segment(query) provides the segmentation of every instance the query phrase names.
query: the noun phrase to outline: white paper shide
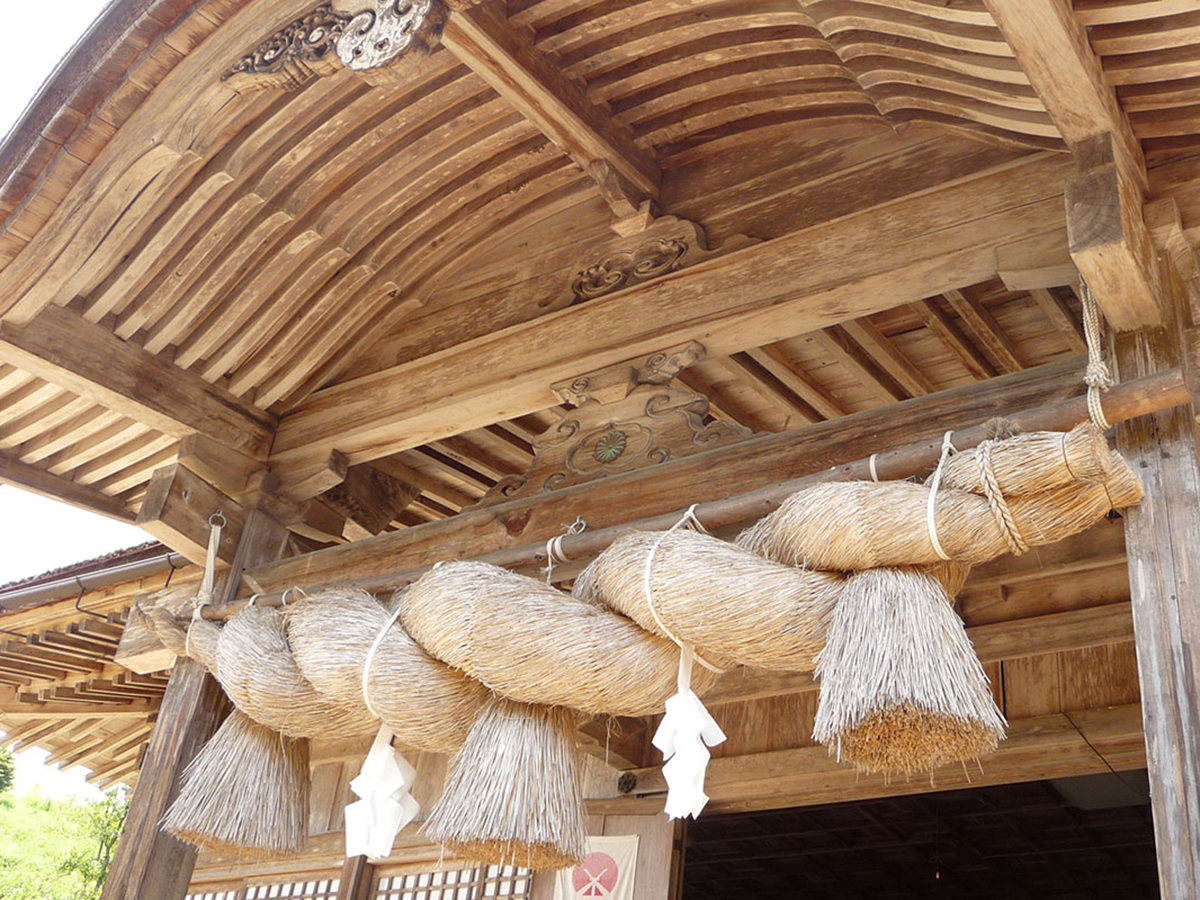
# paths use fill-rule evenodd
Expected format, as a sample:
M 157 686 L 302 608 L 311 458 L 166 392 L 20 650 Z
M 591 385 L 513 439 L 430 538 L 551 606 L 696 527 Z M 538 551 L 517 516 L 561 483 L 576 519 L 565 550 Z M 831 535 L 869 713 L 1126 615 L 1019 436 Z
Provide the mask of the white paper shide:
M 652 742 L 664 754 L 663 774 L 668 786 L 665 811 L 671 819 L 699 816 L 709 798 L 703 789 L 707 765 L 711 757 L 708 748 L 724 742 L 726 736 L 690 687 L 693 657 L 691 647 L 684 645 L 681 652 L 678 692 L 667 701 L 664 716 Z
M 416 775 L 415 770 L 391 744 L 393 734 L 388 728 L 381 726 L 358 776 L 350 782 L 351 790 L 361 799 L 347 806 L 345 812 L 346 853 L 348 857 L 364 855 L 371 859 L 381 859 L 389 856 L 397 833 L 418 814 L 420 806 L 410 793 Z

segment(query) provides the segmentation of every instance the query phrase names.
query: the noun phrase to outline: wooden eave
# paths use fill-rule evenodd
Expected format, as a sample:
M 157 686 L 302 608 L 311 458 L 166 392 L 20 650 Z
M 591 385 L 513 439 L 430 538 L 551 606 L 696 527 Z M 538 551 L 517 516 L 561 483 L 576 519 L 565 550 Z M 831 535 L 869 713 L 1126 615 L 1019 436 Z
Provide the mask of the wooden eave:
M 1097 283 L 1109 247 L 1074 247 L 1063 209 L 1086 135 L 1107 130 L 1119 187 L 1131 205 L 1150 199 L 1190 237 L 1200 225 L 1200 171 L 1189 154 L 1188 79 L 1200 74 L 1189 16 L 1130 2 L 1080 7 L 1032 30 L 1001 0 L 961 5 L 833 2 L 602 7 L 546 1 L 458 7 L 430 57 L 399 63 L 389 82 L 373 85 L 338 67 L 293 89 L 220 76 L 255 43 L 314 6 L 306 0 L 115 3 L 71 53 L 5 145 L 0 253 L 0 478 L 120 518 L 135 515 L 154 470 L 175 461 L 193 434 L 228 452 L 239 473 L 270 467 L 288 498 L 302 501 L 338 483 L 340 467 L 367 464 L 419 492 L 385 527 L 396 529 L 451 515 L 530 462 L 532 438 L 556 419 L 551 382 L 685 340 L 699 339 L 708 353 L 683 379 L 710 396 L 713 414 L 763 432 L 786 430 L 1080 353 L 1075 266 Z M 714 249 L 745 234 L 761 242 L 597 300 L 572 302 L 573 275 L 617 248 L 636 245 L 642 203 L 701 226 Z M 1128 259 L 1149 247 L 1145 224 Z M 647 308 L 656 328 L 636 323 Z

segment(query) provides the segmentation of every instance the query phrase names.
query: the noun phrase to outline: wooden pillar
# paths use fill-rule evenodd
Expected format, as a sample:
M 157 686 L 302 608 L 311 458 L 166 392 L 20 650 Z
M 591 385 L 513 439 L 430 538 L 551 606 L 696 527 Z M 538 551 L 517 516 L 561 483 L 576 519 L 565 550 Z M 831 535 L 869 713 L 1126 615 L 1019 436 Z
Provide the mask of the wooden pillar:
M 219 685 L 198 662 L 181 657 L 175 664 L 131 802 L 129 813 L 102 893 L 102 900 L 183 900 L 197 858 L 195 849 L 162 831 L 159 824 L 178 792 L 182 772 L 219 723 L 228 704 Z M 219 601 L 233 598 L 243 569 L 278 559 L 284 553 L 288 532 L 259 510 L 249 513 L 226 582 L 217 592 Z
M 369 900 L 374 880 L 374 867 L 364 855 L 346 858 L 340 878 L 337 900 Z
M 1117 425 L 1118 447 L 1140 477 L 1147 493 L 1141 505 L 1124 513 L 1135 636 L 1161 892 L 1165 900 L 1200 897 L 1200 577 L 1200 457 L 1193 403 Z M 1187 363 L 1185 328 L 1190 325 L 1190 306 L 1174 265 L 1165 266 L 1171 302 L 1165 327 L 1122 336 L 1115 341 L 1121 380 Z

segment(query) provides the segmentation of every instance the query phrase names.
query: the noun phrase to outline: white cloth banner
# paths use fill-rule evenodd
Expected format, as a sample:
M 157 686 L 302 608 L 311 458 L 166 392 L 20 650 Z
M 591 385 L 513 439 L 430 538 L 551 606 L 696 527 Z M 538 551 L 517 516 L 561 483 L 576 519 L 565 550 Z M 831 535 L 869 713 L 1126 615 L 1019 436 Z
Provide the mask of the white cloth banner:
M 638 844 L 638 835 L 621 836 L 592 836 L 588 838 L 588 855 L 582 864 L 573 868 L 558 871 L 555 885 L 554 900 L 581 900 L 585 898 L 607 898 L 611 900 L 634 900 L 635 872 Z

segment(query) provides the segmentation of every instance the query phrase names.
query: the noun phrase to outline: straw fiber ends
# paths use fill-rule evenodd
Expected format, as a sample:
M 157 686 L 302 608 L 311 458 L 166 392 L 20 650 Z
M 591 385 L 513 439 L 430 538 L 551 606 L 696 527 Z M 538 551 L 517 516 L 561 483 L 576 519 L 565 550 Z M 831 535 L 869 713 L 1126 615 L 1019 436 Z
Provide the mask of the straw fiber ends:
M 654 616 L 678 639 L 690 643 L 711 662 L 731 660 L 743 665 L 793 671 L 812 671 L 816 654 L 824 644 L 826 624 L 845 580 L 839 575 L 784 566 L 745 551 L 711 536 L 686 529 L 665 533 L 634 532 L 618 539 L 577 577 L 572 593 L 581 599 L 604 604 L 629 617 L 647 630 L 669 638 Z M 645 591 L 645 572 L 649 559 L 653 611 Z
M 570 707 L 587 713 L 638 716 L 656 713 L 675 692 L 680 649 L 673 643 L 649 633 L 622 616 L 580 600 L 542 582 L 487 564 L 467 561 L 441 564 L 413 583 L 401 600 L 401 619 L 406 630 L 432 655 L 472 676 L 505 697 L 523 702 Z M 711 686 L 716 676 L 704 670 L 695 676 L 697 694 Z
M 266 857 L 294 854 L 302 849 L 308 833 L 310 781 L 308 740 L 284 738 L 235 709 L 185 770 L 180 791 L 164 819 L 162 827 L 178 838 L 197 847 L 223 853 L 250 854 Z
M 458 751 L 490 692 L 481 684 L 426 654 L 396 622 L 385 631 L 372 660 L 368 681 L 371 705 L 401 744 L 419 750 L 444 753 Z M 284 613 L 290 646 L 297 665 L 318 691 L 333 703 L 367 713 L 363 697 L 363 670 L 370 647 L 390 619 L 390 611 L 368 593 L 352 589 L 333 589 L 309 595 L 288 606 Z
M 580 863 L 587 853 L 586 813 L 579 780 L 578 755 L 574 734 L 575 714 L 562 708 L 528 705 L 496 699 L 481 712 L 460 753 L 455 757 L 444 792 L 423 827 L 423 834 L 465 859 L 500 865 L 519 865 L 535 870 L 563 868 Z
M 867 772 L 927 772 L 947 763 L 974 758 L 994 750 L 1002 738 L 1006 722 L 996 706 L 985 675 L 964 628 L 940 582 L 916 570 L 872 569 L 851 576 L 832 618 L 825 647 L 819 660 L 820 697 L 813 736 L 833 753 Z

